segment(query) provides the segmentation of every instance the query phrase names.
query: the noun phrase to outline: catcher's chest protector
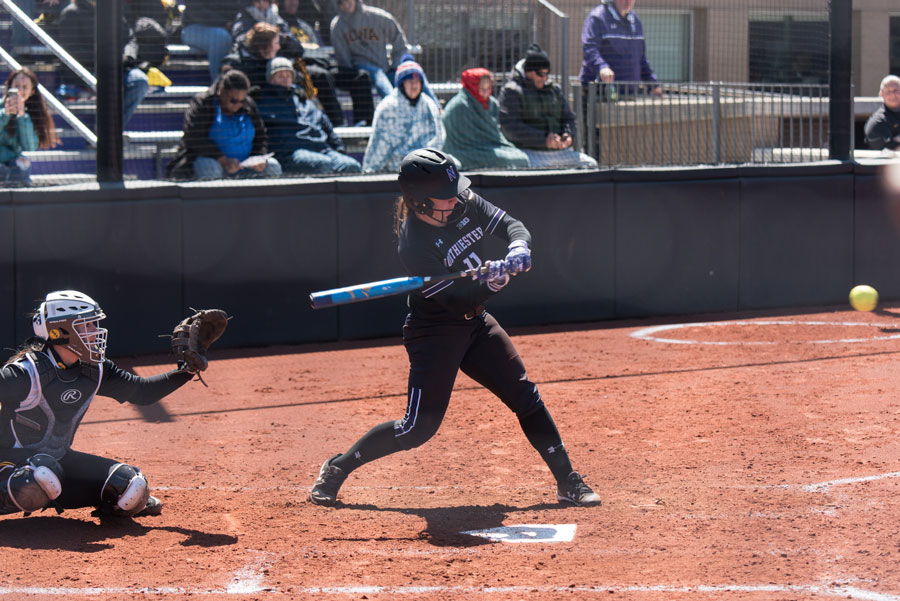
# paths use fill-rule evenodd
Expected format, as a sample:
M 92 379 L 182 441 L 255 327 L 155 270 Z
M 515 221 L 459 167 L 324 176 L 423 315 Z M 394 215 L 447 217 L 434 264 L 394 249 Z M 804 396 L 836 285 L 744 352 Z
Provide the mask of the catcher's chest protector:
M 70 447 L 79 424 L 97 391 L 102 377 L 102 365 L 83 365 L 75 371 L 70 380 L 64 380 L 50 358 L 42 353 L 29 353 L 16 363 L 31 376 L 31 392 L 15 411 L 14 415 L 0 432 L 0 446 L 5 447 L 36 449 L 60 459 Z

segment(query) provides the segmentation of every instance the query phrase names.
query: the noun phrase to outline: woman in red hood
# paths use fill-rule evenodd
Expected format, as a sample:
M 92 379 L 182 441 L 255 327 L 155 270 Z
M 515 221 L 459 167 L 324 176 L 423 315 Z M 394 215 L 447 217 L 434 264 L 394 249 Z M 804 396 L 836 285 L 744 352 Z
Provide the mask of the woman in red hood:
M 504 137 L 499 128 L 499 105 L 493 94 L 494 81 L 491 72 L 484 68 L 472 68 L 463 72 L 461 78 L 463 89 L 446 104 L 442 117 L 446 135 L 443 150 L 456 158 L 464 170 L 483 169 L 525 169 L 529 167 L 528 156 Z

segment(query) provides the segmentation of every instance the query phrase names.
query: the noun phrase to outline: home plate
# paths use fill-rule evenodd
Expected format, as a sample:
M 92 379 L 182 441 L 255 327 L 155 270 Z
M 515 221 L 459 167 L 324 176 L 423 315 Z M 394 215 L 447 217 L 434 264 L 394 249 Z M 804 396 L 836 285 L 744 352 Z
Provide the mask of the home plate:
M 539 543 L 568 542 L 573 540 L 576 529 L 576 524 L 563 524 L 557 525 L 537 524 L 529 525 L 515 525 L 503 526 L 482 530 L 476 530 L 461 532 L 463 534 L 481 537 L 496 541 L 512 543 Z

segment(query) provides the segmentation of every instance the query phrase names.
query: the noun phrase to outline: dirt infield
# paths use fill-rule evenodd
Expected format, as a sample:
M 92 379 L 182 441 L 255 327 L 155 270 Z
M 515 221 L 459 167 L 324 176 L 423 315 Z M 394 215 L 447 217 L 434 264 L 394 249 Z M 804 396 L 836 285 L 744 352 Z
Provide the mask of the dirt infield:
M 900 601 L 900 435 L 900 309 L 875 313 L 844 311 L 714 318 L 700 323 L 603 323 L 571 330 L 543 329 L 512 334 L 560 429 L 575 465 L 605 500 L 600 509 L 558 506 L 549 473 L 502 404 L 461 375 L 442 430 L 426 446 L 366 465 L 347 479 L 338 508 L 311 506 L 305 498 L 323 459 L 345 449 L 372 425 L 404 415 L 407 360 L 398 339 L 370 344 L 282 348 L 248 352 L 214 351 L 206 388 L 194 382 L 156 406 L 142 409 L 98 397 L 78 434 L 75 448 L 140 465 L 166 508 L 161 517 L 101 522 L 84 510 L 0 518 L 0 599 L 195 599 L 199 598 L 353 600 L 421 599 L 536 600 L 540 599 L 743 600 L 843 598 Z M 159 357 L 134 368 L 144 376 L 166 370 L 166 357 Z

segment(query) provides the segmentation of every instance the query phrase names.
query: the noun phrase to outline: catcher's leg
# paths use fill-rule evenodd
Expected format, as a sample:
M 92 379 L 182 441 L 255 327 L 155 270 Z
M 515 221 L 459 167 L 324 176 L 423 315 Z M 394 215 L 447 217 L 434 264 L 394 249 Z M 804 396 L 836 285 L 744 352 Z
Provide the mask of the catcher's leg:
M 66 508 L 97 506 L 100 515 L 130 516 L 156 514 L 161 513 L 161 503 L 150 495 L 149 485 L 139 468 L 109 459 L 71 450 L 62 460 L 67 476 L 67 487 L 59 502 Z
M 48 454 L 38 453 L 28 458 L 24 464 L 18 466 L 11 462 L 0 463 L 0 513 L 7 514 L 22 511 L 26 514 L 46 508 L 61 495 L 64 476 L 63 468 L 57 460 Z

